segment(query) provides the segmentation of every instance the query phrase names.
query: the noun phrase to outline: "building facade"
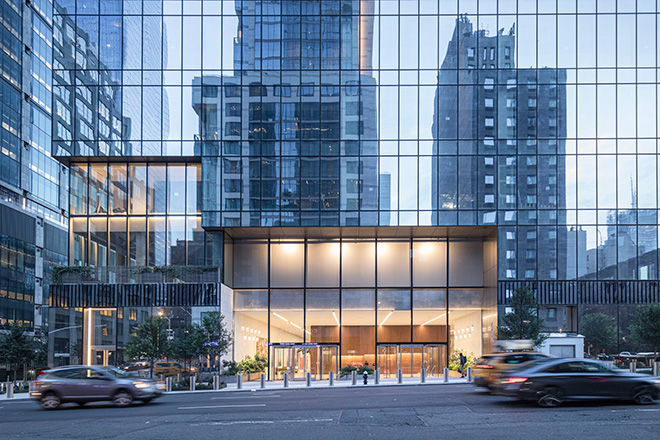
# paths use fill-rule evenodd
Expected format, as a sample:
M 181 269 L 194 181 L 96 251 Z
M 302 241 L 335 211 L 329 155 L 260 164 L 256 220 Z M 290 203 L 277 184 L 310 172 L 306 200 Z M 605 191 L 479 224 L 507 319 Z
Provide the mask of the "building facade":
M 312 371 L 318 378 L 350 365 L 377 364 L 383 372 L 400 369 L 416 375 L 421 367 L 438 373 L 456 350 L 477 355 L 491 350 L 498 320 L 516 286 L 526 284 L 537 292 L 548 331 L 579 332 L 583 315 L 601 311 L 611 317 L 619 335 L 611 350 L 634 348 L 627 338 L 630 315 L 637 305 L 659 301 L 658 276 L 658 7 L 655 1 L 528 1 L 488 0 L 130 1 L 58 0 L 53 8 L 52 151 L 70 172 L 69 265 L 91 268 L 93 283 L 55 285 L 49 314 L 55 341 L 52 362 L 122 362 L 123 329 L 161 312 L 174 323 L 192 322 L 211 309 L 219 309 L 234 333 L 233 359 L 259 354 L 269 358 L 269 378 Z M 150 281 L 145 267 L 220 267 L 221 278 L 211 281 L 186 275 Z M 89 336 L 99 324 L 99 338 Z
M 52 144 L 52 126 L 53 6 L 50 0 L 41 0 L 33 2 L 3 1 L 0 5 L 0 271 L 0 328 L 12 323 L 24 324 L 28 329 L 39 331 L 46 326 L 45 310 L 48 303 L 48 293 L 53 267 L 67 264 L 68 196 L 68 169 L 56 160 Z

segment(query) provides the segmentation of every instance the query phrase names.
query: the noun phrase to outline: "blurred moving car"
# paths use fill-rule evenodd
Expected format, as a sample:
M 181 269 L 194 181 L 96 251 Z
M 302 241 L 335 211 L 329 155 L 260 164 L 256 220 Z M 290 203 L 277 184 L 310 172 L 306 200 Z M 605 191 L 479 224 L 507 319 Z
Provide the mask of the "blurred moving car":
M 31 384 L 30 396 L 41 403 L 42 407 L 46 409 L 56 409 L 61 403 L 74 402 L 82 405 L 88 402 L 99 401 L 111 401 L 116 405 L 122 407 L 130 405 L 134 400 L 140 400 L 146 403 L 161 395 L 166 385 L 151 380 L 138 378 L 126 372 L 113 367 L 105 366 L 67 366 L 45 371 Z
M 157 375 L 171 376 L 184 373 L 193 374 L 197 374 L 197 368 L 190 366 L 185 366 L 179 362 L 159 361 L 154 364 L 153 373 Z
M 491 376 L 495 373 L 507 368 L 533 360 L 550 358 L 547 355 L 532 351 L 514 352 L 496 353 L 483 356 L 477 360 L 473 370 L 473 378 L 475 385 L 482 387 L 489 387 Z
M 543 407 L 556 407 L 566 400 L 603 399 L 631 400 L 638 404 L 653 404 L 660 395 L 660 379 L 643 374 L 612 370 L 593 360 L 573 358 L 574 359 L 541 359 L 509 369 L 503 370 L 493 376 L 491 387 L 496 393 L 536 402 Z

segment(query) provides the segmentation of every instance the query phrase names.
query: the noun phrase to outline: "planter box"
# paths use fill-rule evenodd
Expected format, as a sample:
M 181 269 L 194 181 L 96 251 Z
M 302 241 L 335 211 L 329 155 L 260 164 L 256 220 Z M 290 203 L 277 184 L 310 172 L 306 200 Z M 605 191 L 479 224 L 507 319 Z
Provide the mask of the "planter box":
M 66 284 L 78 284 L 82 282 L 82 277 L 80 273 L 62 273 L 60 277 L 61 283 Z
M 225 382 L 227 384 L 232 383 L 236 383 L 237 379 L 237 376 L 233 375 L 220 375 L 219 377 L 221 382 Z

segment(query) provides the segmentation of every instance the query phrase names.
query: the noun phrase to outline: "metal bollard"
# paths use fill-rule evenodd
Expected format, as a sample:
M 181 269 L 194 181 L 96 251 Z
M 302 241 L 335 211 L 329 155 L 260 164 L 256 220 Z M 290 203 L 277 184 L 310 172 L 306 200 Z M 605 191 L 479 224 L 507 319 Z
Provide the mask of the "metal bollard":
M 329 374 L 329 386 L 334 386 L 334 371 L 330 371 Z
M 288 388 L 289 386 L 289 380 L 288 373 L 284 373 L 283 376 L 283 384 L 284 388 Z
M 171 376 L 165 378 L 166 386 L 166 390 L 167 392 L 171 392 L 172 390 L 173 381 L 173 377 Z
M 398 384 L 402 384 L 403 382 L 403 378 L 402 369 L 398 369 L 397 372 L 397 382 Z
M 243 376 L 242 374 L 238 374 L 237 377 L 237 389 L 242 389 Z
M 357 378 L 356 371 L 352 371 L 351 373 L 352 381 L 352 385 L 355 386 L 357 382 Z
M 472 382 L 472 367 L 468 367 L 467 370 L 467 381 L 468 383 Z
M 213 376 L 213 390 L 218 391 L 220 388 L 220 380 L 219 375 L 215 374 Z
M 311 372 L 306 372 L 306 386 L 309 387 L 311 386 Z
M 195 391 L 195 376 L 193 375 L 191 375 L 189 379 L 189 387 L 190 391 Z
M 265 373 L 261 373 L 260 376 L 260 388 L 265 388 L 265 381 L 266 381 L 265 377 Z
M 8 381 L 6 387 L 6 398 L 9 399 L 13 398 L 14 396 L 14 383 Z
M 374 384 L 378 385 L 379 384 L 380 374 L 380 369 L 376 369 L 374 373 Z
M 422 384 L 426 383 L 426 369 L 422 368 L 421 367 L 420 374 L 420 383 Z
M 448 368 L 444 368 L 443 377 L 443 382 L 448 382 L 449 378 L 449 370 Z
M 636 361 L 631 361 L 629 365 L 629 371 L 633 373 L 637 372 L 636 371 Z
M 653 376 L 660 376 L 660 362 L 655 361 L 653 365 Z

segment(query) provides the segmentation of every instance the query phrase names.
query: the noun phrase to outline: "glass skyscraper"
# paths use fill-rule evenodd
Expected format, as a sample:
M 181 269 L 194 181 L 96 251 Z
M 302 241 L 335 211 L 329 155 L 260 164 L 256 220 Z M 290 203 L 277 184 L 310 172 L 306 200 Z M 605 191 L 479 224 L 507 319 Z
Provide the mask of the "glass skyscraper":
M 497 323 L 515 286 L 527 284 L 537 292 L 548 331 L 579 332 L 582 315 L 600 310 L 611 316 L 619 331 L 617 349 L 630 348 L 626 339 L 629 313 L 637 305 L 658 301 L 658 59 L 660 55 L 658 6 L 654 0 L 307 0 L 285 1 L 251 0 L 59 0 L 53 4 L 50 44 L 52 48 L 52 99 L 44 109 L 50 151 L 69 172 L 69 264 L 94 268 L 98 283 L 118 292 L 115 301 L 91 299 L 97 287 L 57 286 L 51 316 L 56 329 L 75 326 L 105 309 L 116 322 L 162 312 L 162 307 L 217 307 L 234 331 L 233 359 L 260 354 L 269 357 L 269 376 L 308 371 L 321 375 L 351 364 L 375 363 L 390 371 L 403 366 L 411 375 L 424 365 L 442 367 L 456 349 L 476 355 L 491 349 Z M 148 282 L 121 275 L 164 266 L 221 267 L 217 299 L 211 302 L 123 301 L 123 286 Z M 96 358 L 90 350 L 79 361 L 122 361 L 119 331 Z M 65 340 L 54 352 L 76 356 Z M 70 336 L 86 347 L 96 345 L 81 336 Z M 73 312 L 74 302 L 88 312 Z

